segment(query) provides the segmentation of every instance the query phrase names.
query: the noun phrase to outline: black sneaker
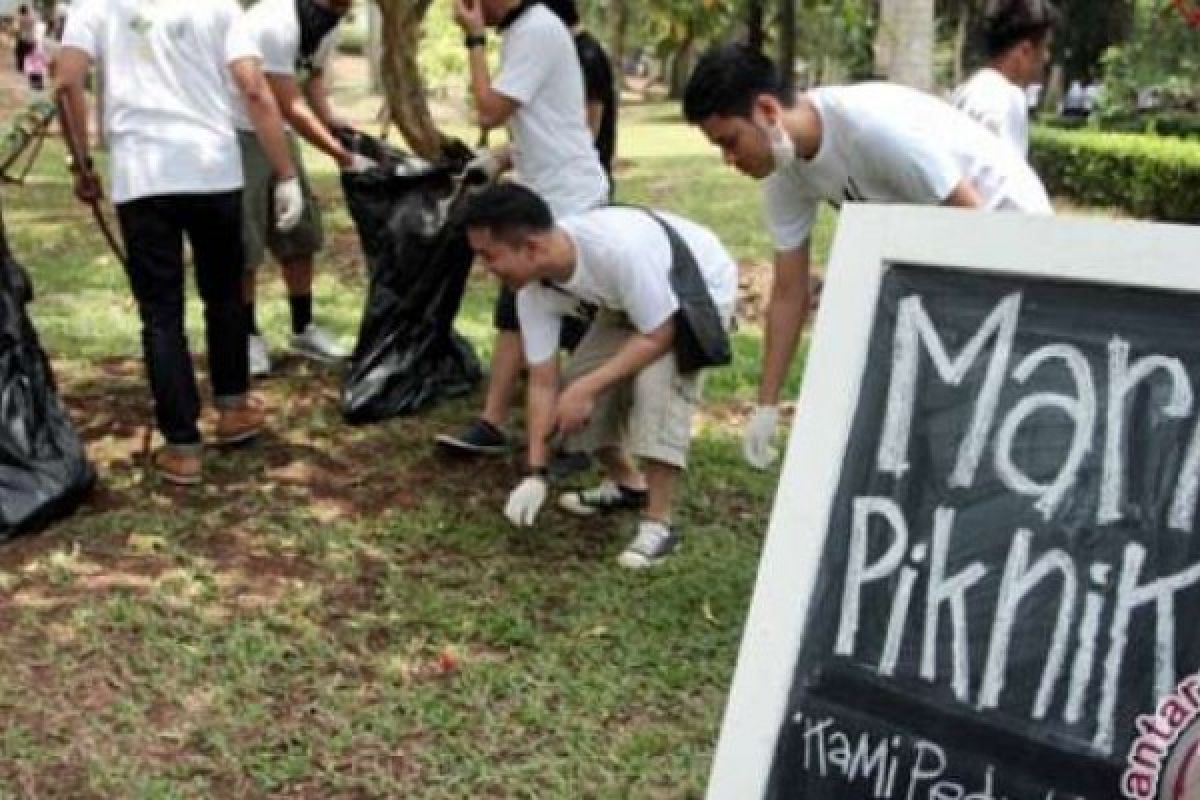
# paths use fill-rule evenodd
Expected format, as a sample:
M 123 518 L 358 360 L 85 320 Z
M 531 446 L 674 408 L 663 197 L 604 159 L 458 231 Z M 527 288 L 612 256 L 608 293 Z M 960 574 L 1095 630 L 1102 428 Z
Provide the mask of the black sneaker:
M 641 510 L 645 508 L 647 499 L 647 490 L 621 486 L 610 480 L 606 480 L 598 486 L 588 489 L 567 492 L 559 496 L 558 504 L 561 509 L 578 516 L 592 516 L 599 513 L 626 510 Z
M 457 452 L 484 455 L 500 455 L 508 452 L 510 445 L 509 438 L 504 432 L 482 418 L 476 418 L 460 435 L 438 434 L 434 440 L 443 447 Z
M 679 538 L 668 525 L 658 521 L 643 518 L 639 521 L 635 537 L 618 557 L 618 562 L 621 566 L 631 569 L 641 569 L 658 565 L 679 546 Z
M 583 472 L 591 467 L 592 459 L 586 452 L 557 452 L 552 456 L 548 465 L 548 472 L 551 479 L 557 481 L 578 473 Z

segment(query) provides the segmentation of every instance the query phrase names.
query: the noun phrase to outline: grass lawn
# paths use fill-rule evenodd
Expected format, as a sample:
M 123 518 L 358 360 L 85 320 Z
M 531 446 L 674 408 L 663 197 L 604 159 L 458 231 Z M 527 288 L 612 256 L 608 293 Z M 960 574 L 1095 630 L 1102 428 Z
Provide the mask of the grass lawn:
M 340 422 L 339 375 L 284 356 L 261 390 L 273 408 L 270 433 L 257 447 L 209 456 L 204 487 L 182 491 L 159 482 L 141 467 L 142 430 L 151 413 L 139 355 L 138 323 L 124 277 L 83 208 L 72 201 L 61 149 L 51 142 L 27 185 L 4 189 L 4 212 L 13 249 L 35 278 L 34 317 L 67 403 L 102 478 L 90 504 L 51 530 L 0 547 L 0 798 L 682 798 L 702 794 L 777 474 L 758 474 L 741 463 L 737 431 L 755 384 L 761 332 L 748 325 L 737 335 L 737 364 L 714 375 L 678 512 L 685 548 L 669 564 L 650 574 L 629 574 L 614 564 L 632 523 L 580 524 L 549 508 L 533 532 L 512 530 L 499 511 L 519 475 L 516 462 L 445 461 L 430 448 L 432 434 L 465 421 L 480 405 L 478 396 L 442 405 L 426 415 L 355 429 Z M 717 154 L 662 105 L 626 110 L 618 175 L 621 199 L 679 210 L 715 227 L 738 258 L 763 261 L 769 254 L 755 185 L 722 166 Z M 349 341 L 355 334 L 363 297 L 361 255 L 330 163 L 309 154 L 330 234 L 316 289 L 318 316 Z M 474 277 L 459 325 L 486 358 L 489 346 L 491 282 Z M 269 339 L 282 344 L 287 320 L 281 282 L 272 268 L 263 273 L 259 315 Z M 198 306 L 189 306 L 193 348 L 203 351 Z M 816 245 L 820 261 L 828 245 L 832 220 L 824 216 Z

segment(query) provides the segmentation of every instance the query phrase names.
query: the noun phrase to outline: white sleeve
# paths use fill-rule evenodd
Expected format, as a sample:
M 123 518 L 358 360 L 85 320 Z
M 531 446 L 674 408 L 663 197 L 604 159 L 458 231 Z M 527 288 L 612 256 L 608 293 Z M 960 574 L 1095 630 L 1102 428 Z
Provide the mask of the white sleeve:
M 537 41 L 537 31 L 531 27 L 522 27 L 508 33 L 504 41 L 499 73 L 493 82 L 493 90 L 523 105 L 528 104 L 548 77 L 553 61 L 548 55 L 548 49 Z
M 100 0 L 87 0 L 77 8 L 73 8 L 67 20 L 62 39 L 62 46 L 75 48 L 84 52 L 94 60 L 103 56 L 102 24 L 105 14 L 104 3 Z
M 926 131 L 901 129 L 874 124 L 864 130 L 858 141 L 858 154 L 864 166 L 873 171 L 878 182 L 891 187 L 896 202 L 924 205 L 937 205 L 942 203 L 965 177 L 963 170 L 950 151 Z
M 226 30 L 224 40 L 224 63 L 228 65 L 245 58 L 252 58 L 261 59 L 262 55 L 254 40 L 247 16 L 237 4 L 232 2 L 225 4 L 227 10 L 226 21 Z
M 764 203 L 768 227 L 772 235 L 777 252 L 793 250 L 804 244 L 809 238 L 817 216 L 818 204 L 814 198 L 801 190 L 784 175 L 773 175 L 766 180 L 764 191 Z
M 517 312 L 522 342 L 527 363 L 531 366 L 537 366 L 545 363 L 557 355 L 562 323 L 562 317 L 544 295 L 548 290 L 536 285 L 529 285 L 517 292 L 516 299 Z
M 255 24 L 253 30 L 254 38 L 262 55 L 264 72 L 269 74 L 294 76 L 296 58 L 299 46 L 297 30 L 280 25 Z
M 622 248 L 620 256 L 620 270 L 615 277 L 621 306 L 635 329 L 644 334 L 650 333 L 662 325 L 679 307 L 678 299 L 671 287 L 668 275 L 672 260 L 669 242 L 665 233 L 657 229 L 654 243 L 646 242 L 646 246 L 634 248 Z

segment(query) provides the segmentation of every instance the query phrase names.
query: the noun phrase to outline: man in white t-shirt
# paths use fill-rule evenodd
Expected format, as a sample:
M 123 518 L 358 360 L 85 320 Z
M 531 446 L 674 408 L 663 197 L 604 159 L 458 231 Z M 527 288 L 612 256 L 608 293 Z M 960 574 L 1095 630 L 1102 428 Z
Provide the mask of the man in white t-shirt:
M 330 333 L 313 321 L 313 260 L 323 243 L 322 220 L 306 176 L 299 146 L 291 130 L 287 134 L 288 144 L 306 200 L 304 217 L 291 231 L 281 232 L 271 224 L 270 205 L 271 170 L 244 112 L 236 120 L 245 176 L 243 236 L 246 250 L 245 296 L 250 329 L 249 358 L 251 376 L 263 376 L 271 370 L 268 346 L 258 327 L 255 309 L 256 273 L 268 250 L 280 265 L 287 290 L 291 321 L 290 349 L 297 354 L 326 364 L 340 361 L 347 354 Z M 262 54 L 262 69 L 285 121 L 305 140 L 332 158 L 343 171 L 360 172 L 372 166 L 367 159 L 346 149 L 332 132 L 343 124 L 336 118 L 329 101 L 326 77 L 336 45 L 338 24 L 352 5 L 352 0 L 262 0 L 245 12 L 248 33 Z
M 516 292 L 525 357 L 529 367 L 527 424 L 530 474 L 511 492 L 504 514 L 517 526 L 531 526 L 548 495 L 548 441 L 556 434 L 566 437 L 566 449 L 592 452 L 605 469 L 608 479 L 596 488 L 562 494 L 559 507 L 582 517 L 623 509 L 642 512 L 635 536 L 618 558 L 623 567 L 640 568 L 657 564 L 678 546 L 678 537 L 671 525 L 672 490 L 678 474 L 686 465 L 692 415 L 698 399 L 703 371 L 680 372 L 675 352 L 680 303 L 673 286 L 674 253 L 665 226 L 669 226 L 694 258 L 695 269 L 721 322 L 728 326 L 736 301 L 737 275 L 734 261 L 712 232 L 679 216 L 626 207 L 599 208 L 555 220 L 549 207 L 532 191 L 515 183 L 492 187 L 474 198 L 463 216 L 471 245 L 490 271 Z M 561 387 L 557 359 L 562 325 L 581 301 L 598 306 L 597 316 L 569 360 Z
M 904 203 L 1052 213 L 1048 198 L 1037 176 L 1012 148 L 945 102 L 915 90 L 893 84 L 873 83 L 816 89 L 792 98 L 783 92 L 771 59 L 742 44 L 716 46 L 701 57 L 684 92 L 684 113 L 722 152 L 727 164 L 764 183 L 768 224 L 775 243 L 774 277 L 767 313 L 762 375 L 757 406 L 748 424 L 742 448 L 748 463 L 765 469 L 775 457 L 771 444 L 777 425 L 779 394 L 809 310 L 810 236 L 822 201 L 837 207 L 846 202 Z
M 286 229 L 300 219 L 304 201 L 286 148 L 280 116 L 258 65 L 258 52 L 242 25 L 242 11 L 233 0 L 161 0 L 152 4 L 133 0 L 85 0 L 72 8 L 58 59 L 58 87 L 64 134 L 84 160 L 72 164 L 77 197 L 94 205 L 100 199 L 100 185 L 87 156 L 87 105 L 83 85 L 93 60 L 105 70 L 104 125 L 111 148 L 111 193 L 127 250 L 126 269 L 141 317 L 144 354 L 159 429 L 168 443 L 153 456 L 161 477 L 183 485 L 201 481 L 201 437 L 197 425 L 200 402 L 184 327 L 184 235 L 190 242 L 204 314 L 212 388 L 218 412 L 216 438 L 224 444 L 250 440 L 260 432 L 265 418 L 260 405 L 247 397 L 246 320 L 241 295 L 243 252 L 240 235 L 242 173 L 233 121 L 235 90 L 242 97 L 277 178 L 274 198 L 278 224 Z
M 606 204 L 610 187 L 588 127 L 584 81 L 573 37 L 562 21 L 542 4 L 531 0 L 455 0 L 455 18 L 466 33 L 472 94 L 480 127 L 486 129 L 508 125 L 510 145 L 490 151 L 482 151 L 472 164 L 493 176 L 512 166 L 519 180 L 540 194 L 557 218 Z M 465 453 L 500 454 L 508 449 L 508 437 L 504 432 L 523 363 L 517 313 L 512 292 L 501 288 L 493 317 L 497 332 L 483 412 L 461 435 L 438 435 L 439 444 Z M 486 58 L 486 26 L 495 26 L 502 34 L 499 72 L 492 80 Z M 568 347 L 584 327 L 576 323 L 563 340 Z
M 988 63 L 956 90 L 951 103 L 1014 147 L 1023 158 L 1027 157 L 1029 141 L 1028 124 L 1028 88 L 1042 78 L 1050 53 L 1054 29 L 1058 23 L 1058 12 L 1048 0 L 992 0 L 987 9 L 985 23 L 985 41 Z

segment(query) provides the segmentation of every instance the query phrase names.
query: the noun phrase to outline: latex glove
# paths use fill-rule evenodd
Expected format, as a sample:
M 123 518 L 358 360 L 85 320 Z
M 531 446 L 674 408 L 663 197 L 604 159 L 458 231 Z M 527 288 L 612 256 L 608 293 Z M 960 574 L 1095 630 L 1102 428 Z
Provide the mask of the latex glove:
M 466 164 L 465 171 L 468 176 L 473 174 L 485 176 L 487 182 L 493 182 L 502 171 L 503 163 L 499 155 L 487 148 L 480 148 L 472 159 Z
M 537 475 L 532 475 L 525 478 L 510 494 L 504 511 L 505 515 L 515 527 L 531 527 L 547 497 L 548 487 L 546 479 Z
M 304 208 L 304 199 L 299 178 L 294 176 L 276 184 L 274 190 L 274 205 L 276 216 L 276 228 L 282 232 L 290 231 L 298 225 L 301 219 Z
M 342 173 L 353 174 L 361 174 L 376 168 L 379 166 L 377 162 L 359 153 L 351 153 L 351 162 L 342 168 Z
M 760 405 L 755 407 L 746 427 L 743 440 L 743 454 L 746 461 L 752 466 L 761 470 L 767 469 L 779 454 L 771 444 L 778 425 L 779 411 L 777 406 Z

